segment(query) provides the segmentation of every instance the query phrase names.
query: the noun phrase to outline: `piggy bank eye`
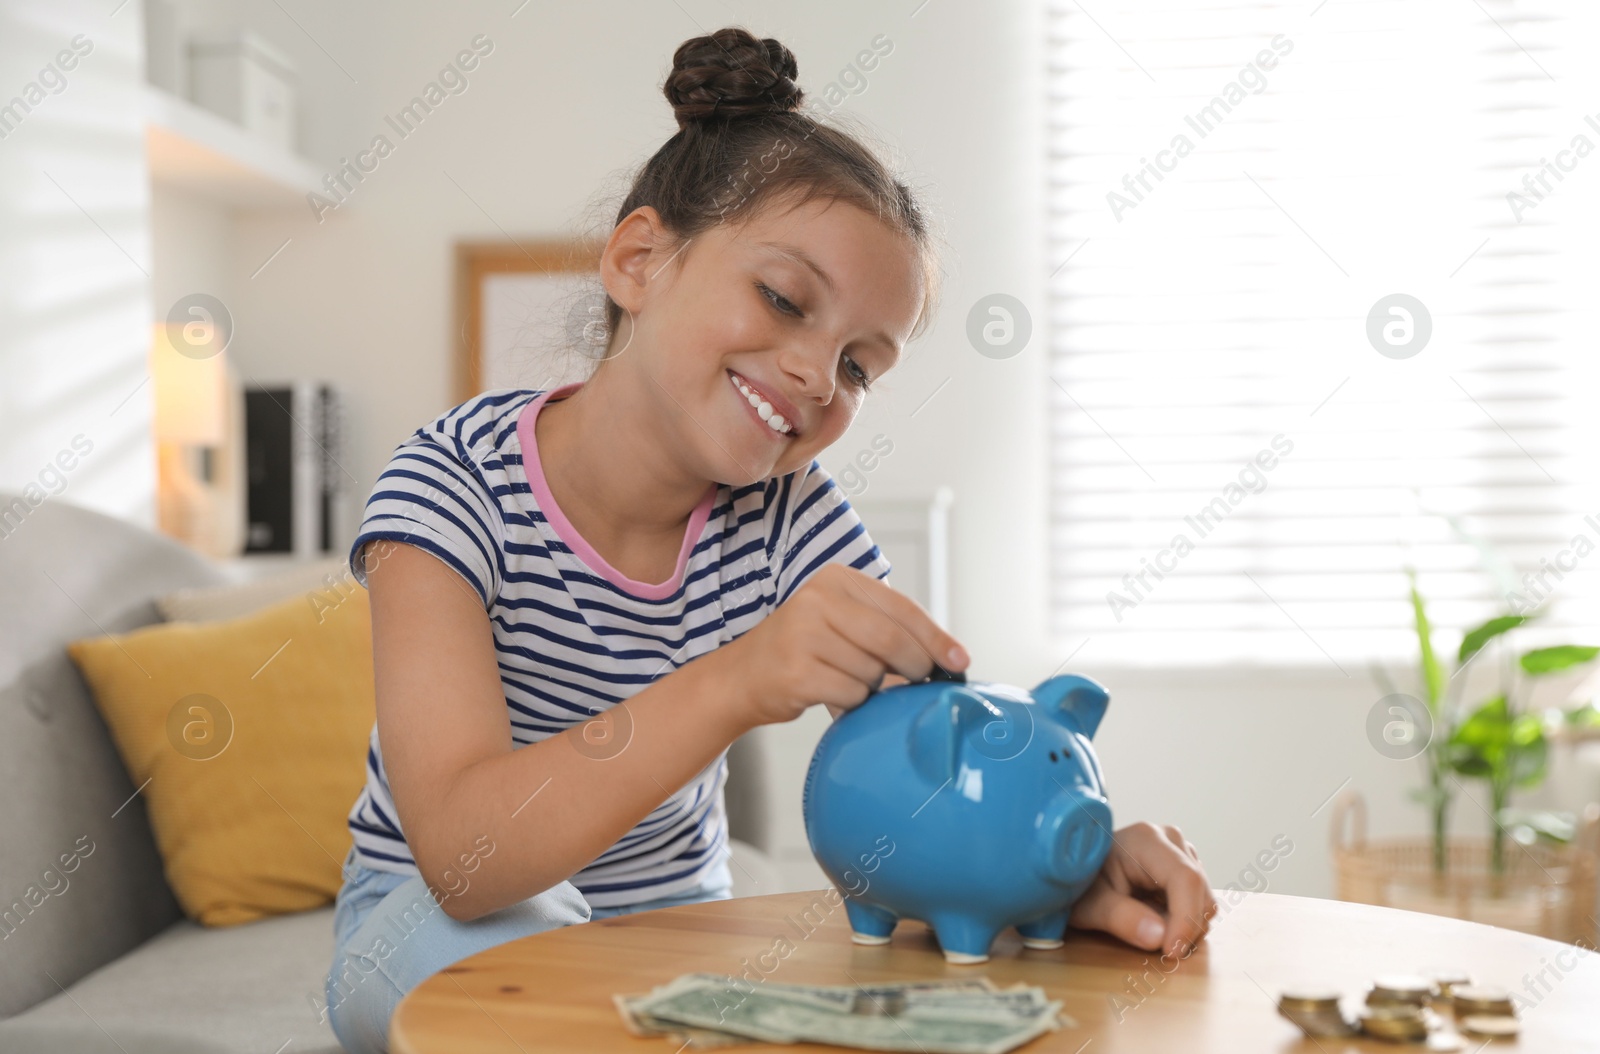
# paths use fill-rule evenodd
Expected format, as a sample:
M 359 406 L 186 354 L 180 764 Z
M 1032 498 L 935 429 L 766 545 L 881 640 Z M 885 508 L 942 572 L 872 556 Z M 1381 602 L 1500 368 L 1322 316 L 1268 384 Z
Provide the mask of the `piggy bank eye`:
M 1049 752 L 1049 759 L 1053 762 L 1057 762 L 1057 757 L 1056 752 L 1053 750 Z

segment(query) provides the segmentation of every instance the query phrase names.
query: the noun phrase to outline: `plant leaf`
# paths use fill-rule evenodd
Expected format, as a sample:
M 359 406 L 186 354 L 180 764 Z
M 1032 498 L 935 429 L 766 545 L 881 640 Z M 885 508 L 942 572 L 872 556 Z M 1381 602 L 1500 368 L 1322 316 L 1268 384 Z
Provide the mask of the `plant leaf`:
M 1505 773 L 1512 739 L 1513 724 L 1506 698 L 1502 695 L 1487 700 L 1456 726 L 1448 740 L 1448 753 L 1451 767 L 1459 773 L 1476 778 L 1494 778 Z
M 1410 594 L 1413 610 L 1415 627 L 1419 643 L 1421 671 L 1430 711 L 1437 714 L 1446 679 L 1443 669 L 1434 650 L 1431 638 L 1431 626 L 1427 617 L 1423 599 L 1417 589 L 1415 571 L 1408 568 L 1407 573 L 1410 583 Z
M 1539 839 L 1556 844 L 1570 844 L 1577 834 L 1577 824 L 1575 815 L 1569 812 L 1508 808 L 1502 811 L 1500 822 L 1509 828 L 1526 828 Z M 1526 842 L 1531 841 L 1519 837 L 1518 841 Z
M 1545 779 L 1548 754 L 1548 747 L 1541 718 L 1532 714 L 1521 714 L 1511 721 L 1508 755 L 1510 777 L 1514 786 L 1524 787 L 1537 785 Z
M 1494 771 L 1493 766 L 1481 756 L 1474 754 L 1453 754 L 1451 758 L 1451 768 L 1463 776 L 1486 779 L 1491 777 Z
M 1464 665 L 1491 640 L 1525 623 L 1532 616 L 1518 615 L 1503 615 L 1491 619 L 1467 633 L 1460 645 L 1458 656 L 1458 663 Z
M 1530 651 L 1522 655 L 1520 661 L 1523 670 L 1531 675 L 1541 675 L 1560 671 L 1592 661 L 1600 652 L 1600 646 L 1559 645 Z
M 1499 695 L 1485 701 L 1456 727 L 1450 741 L 1468 745 L 1497 743 L 1502 744 L 1509 741 L 1512 722 L 1506 697 Z
M 1596 708 L 1593 702 L 1587 702 L 1565 713 L 1565 722 L 1571 726 L 1581 728 L 1600 726 L 1600 709 Z

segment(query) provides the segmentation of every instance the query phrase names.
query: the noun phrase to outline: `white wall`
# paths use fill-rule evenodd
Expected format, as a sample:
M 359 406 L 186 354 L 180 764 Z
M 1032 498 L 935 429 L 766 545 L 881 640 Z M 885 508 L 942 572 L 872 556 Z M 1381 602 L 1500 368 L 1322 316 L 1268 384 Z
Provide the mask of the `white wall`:
M 142 77 L 141 3 L 133 0 L 112 14 L 114 3 L 7 1 L 0 4 L 0 106 L 26 96 L 31 83 L 44 95 L 14 124 L 7 118 L 0 141 L 0 490 L 30 493 L 45 501 L 57 496 L 149 526 L 154 525 L 154 450 L 148 434 L 153 403 L 145 377 L 149 335 L 151 254 L 143 127 L 135 86 Z M 78 37 L 81 55 L 70 58 L 41 81 L 41 71 Z

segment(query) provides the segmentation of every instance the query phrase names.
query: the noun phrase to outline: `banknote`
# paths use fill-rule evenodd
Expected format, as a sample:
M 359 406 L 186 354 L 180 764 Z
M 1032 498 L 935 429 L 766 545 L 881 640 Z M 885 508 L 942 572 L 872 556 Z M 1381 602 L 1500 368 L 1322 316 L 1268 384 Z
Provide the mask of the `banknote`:
M 1001 990 L 986 978 L 824 986 L 762 982 L 755 984 L 722 974 L 687 974 L 646 994 L 613 997 L 626 1026 L 637 1035 L 666 1035 L 692 1050 L 756 1042 L 777 1043 L 818 1042 L 876 1050 L 942 1052 L 949 1054 L 1001 1054 L 1047 1031 L 1077 1024 L 1060 1014 L 1061 1002 L 1050 1000 L 1041 988 L 1019 984 Z

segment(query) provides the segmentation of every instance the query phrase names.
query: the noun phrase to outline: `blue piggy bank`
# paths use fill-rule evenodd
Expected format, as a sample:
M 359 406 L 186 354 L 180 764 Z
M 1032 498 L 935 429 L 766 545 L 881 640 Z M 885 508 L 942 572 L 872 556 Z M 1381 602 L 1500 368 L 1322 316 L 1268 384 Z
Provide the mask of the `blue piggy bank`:
M 882 690 L 835 720 L 818 743 L 807 774 L 803 806 L 807 838 L 819 865 L 842 892 L 856 943 L 885 945 L 900 918 L 920 919 L 931 927 L 949 963 L 983 963 L 999 931 L 1014 925 L 1028 948 L 1060 947 L 1071 907 L 1095 879 L 1111 847 L 1112 818 L 1091 741 L 1110 698 L 1092 679 L 1066 674 L 1043 681 L 1031 693 L 1000 683 L 929 681 Z

